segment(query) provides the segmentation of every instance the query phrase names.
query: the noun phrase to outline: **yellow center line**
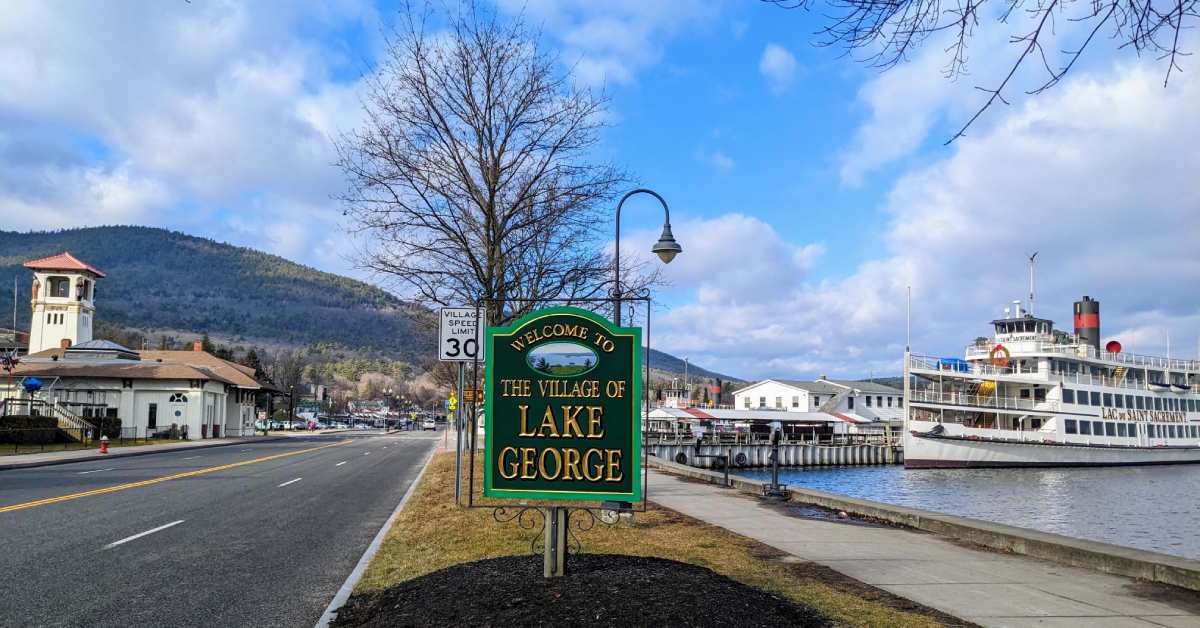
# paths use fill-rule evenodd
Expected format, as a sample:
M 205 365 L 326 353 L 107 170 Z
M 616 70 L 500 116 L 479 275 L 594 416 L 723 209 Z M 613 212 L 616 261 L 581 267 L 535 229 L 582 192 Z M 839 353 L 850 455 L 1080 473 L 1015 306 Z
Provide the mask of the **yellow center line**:
M 168 481 L 212 473 L 239 467 L 288 457 L 346 444 L 352 441 L 346 440 L 340 442 L 322 446 L 267 456 L 254 459 L 211 467 L 128 483 L 103 488 L 36 500 L 0 507 L 0 513 L 9 512 L 58 503 L 81 498 L 126 490 L 155 484 Z

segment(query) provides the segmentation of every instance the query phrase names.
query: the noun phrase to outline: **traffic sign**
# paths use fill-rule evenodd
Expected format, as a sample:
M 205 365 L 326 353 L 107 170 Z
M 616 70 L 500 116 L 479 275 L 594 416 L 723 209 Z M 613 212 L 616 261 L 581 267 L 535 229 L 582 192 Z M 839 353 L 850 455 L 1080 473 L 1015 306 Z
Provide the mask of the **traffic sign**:
M 482 390 L 474 389 L 466 389 L 463 391 L 462 400 L 465 402 L 482 402 L 484 397 Z
M 447 409 L 451 411 L 456 410 L 458 401 L 456 396 L 454 392 L 451 392 L 447 401 Z
M 439 361 L 450 361 L 468 362 L 483 358 L 482 350 L 484 330 L 478 323 L 479 310 L 475 308 L 441 308 L 440 313 L 439 338 Z

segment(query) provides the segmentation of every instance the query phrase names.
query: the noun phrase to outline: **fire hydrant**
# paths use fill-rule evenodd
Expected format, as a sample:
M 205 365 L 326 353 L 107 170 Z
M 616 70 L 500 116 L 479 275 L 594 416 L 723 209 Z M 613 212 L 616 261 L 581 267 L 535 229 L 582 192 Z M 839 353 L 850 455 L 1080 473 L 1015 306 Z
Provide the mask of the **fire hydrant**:
M 108 454 L 109 440 L 106 435 L 102 435 L 100 439 L 100 454 Z

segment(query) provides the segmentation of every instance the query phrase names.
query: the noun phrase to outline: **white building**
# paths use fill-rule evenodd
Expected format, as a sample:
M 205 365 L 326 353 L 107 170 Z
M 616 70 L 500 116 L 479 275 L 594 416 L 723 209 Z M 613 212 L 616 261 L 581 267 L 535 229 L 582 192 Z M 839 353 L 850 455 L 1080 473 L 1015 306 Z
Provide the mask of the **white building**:
M 861 430 L 872 429 L 862 423 L 899 427 L 903 420 L 903 391 L 879 383 L 828 379 L 823 377 L 814 381 L 769 379 L 754 383 L 733 392 L 735 407 L 740 410 L 761 410 L 804 413 L 821 412 L 845 415 L 855 420 Z
M 186 430 L 189 439 L 253 434 L 256 395 L 273 389 L 255 378 L 253 368 L 230 362 L 202 351 L 200 341 L 194 342 L 193 351 L 136 351 L 105 340 L 92 340 L 91 333 L 94 311 L 94 288 L 91 282 L 105 274 L 66 253 L 24 264 L 35 271 L 35 282 L 31 300 L 34 314 L 29 355 L 22 359 L 10 380 L 0 380 L 0 399 L 30 400 L 22 384 L 33 377 L 43 384 L 33 400 L 60 418 L 60 427 L 76 426 L 78 418 L 84 421 L 100 416 L 120 418 L 124 434 L 142 436 L 170 429 L 174 425 Z M 39 286 L 49 286 L 49 291 L 39 291 Z

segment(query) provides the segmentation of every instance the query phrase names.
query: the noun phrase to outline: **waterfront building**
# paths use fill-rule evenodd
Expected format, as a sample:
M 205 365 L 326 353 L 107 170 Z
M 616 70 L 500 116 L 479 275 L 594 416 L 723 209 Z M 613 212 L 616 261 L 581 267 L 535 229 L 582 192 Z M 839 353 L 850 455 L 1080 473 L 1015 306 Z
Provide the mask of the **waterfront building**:
M 120 417 L 122 428 L 141 436 L 178 427 L 185 428 L 190 439 L 253 434 L 256 404 L 274 388 L 256 379 L 252 368 L 221 359 L 202 350 L 202 341 L 194 341 L 192 351 L 137 351 L 109 341 L 91 339 L 95 302 L 94 280 L 106 275 L 68 253 L 25 263 L 36 274 L 31 300 L 34 315 L 30 337 L 30 352 L 7 379 L 0 380 L 1 414 L 42 413 L 59 417 L 61 427 L 82 427 L 97 417 Z M 25 392 L 22 384 L 33 377 L 41 381 L 42 389 L 32 395 Z
M 29 334 L 20 330 L 0 328 L 0 355 L 13 354 L 18 356 L 22 356 L 28 353 L 29 339 Z
M 671 436 L 689 438 L 694 435 L 693 428 L 701 428 L 706 435 L 735 434 L 753 434 L 764 437 L 770 434 L 772 423 L 779 422 L 785 435 L 795 438 L 828 438 L 833 435 L 842 435 L 856 432 L 856 427 L 871 422 L 865 419 L 839 413 L 815 412 L 798 412 L 784 413 L 768 410 L 721 409 L 703 408 L 681 408 L 664 406 L 650 411 L 647 417 L 648 432 L 654 436 Z
M 851 433 L 877 432 L 881 433 L 902 427 L 904 407 L 903 391 L 883 384 L 867 381 L 833 380 L 823 376 L 814 381 L 767 379 L 746 386 L 733 392 L 736 409 L 746 411 L 750 410 L 795 413 L 827 413 L 845 417 L 851 426 Z
M 977 340 L 966 348 L 964 358 L 905 354 L 905 373 L 907 408 L 905 427 L 905 465 L 911 467 L 1077 466 L 1200 462 L 1200 361 L 1127 353 L 1115 339 L 1101 347 L 1099 302 L 1086 297 L 1074 304 L 1074 333 L 1055 329 L 1052 321 L 1023 311 L 1018 300 L 1002 319 L 992 321 L 994 336 Z

